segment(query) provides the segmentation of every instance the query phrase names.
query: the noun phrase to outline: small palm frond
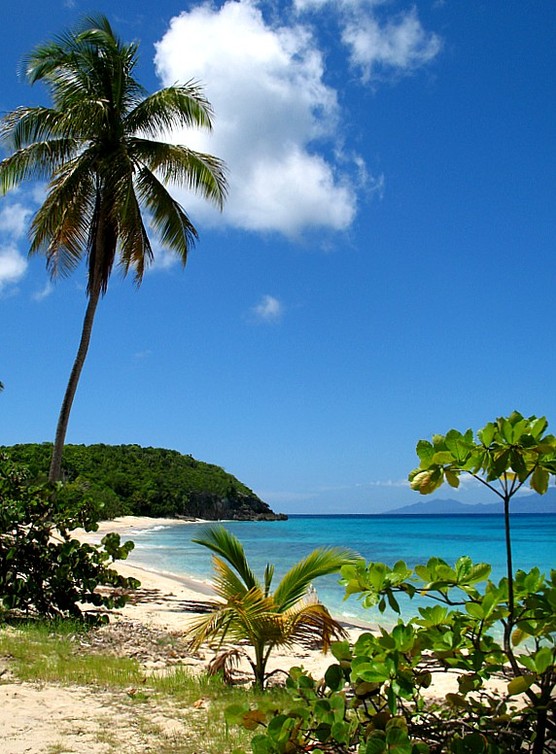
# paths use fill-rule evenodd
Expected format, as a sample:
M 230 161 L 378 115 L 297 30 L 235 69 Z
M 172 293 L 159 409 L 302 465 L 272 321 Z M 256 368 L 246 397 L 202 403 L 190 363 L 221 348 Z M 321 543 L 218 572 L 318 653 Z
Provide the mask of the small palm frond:
M 331 641 L 344 639 L 348 636 L 345 628 L 331 615 L 326 607 L 317 600 L 308 599 L 300 602 L 283 615 L 287 624 L 287 634 L 290 642 L 312 643 L 317 636 L 324 652 L 328 651 Z
M 232 568 L 226 562 L 216 555 L 212 555 L 212 560 L 215 573 L 213 585 L 216 592 L 223 600 L 240 599 L 249 591 L 247 587 Z
M 20 107 L 4 116 L 0 128 L 0 137 L 16 150 L 21 149 L 36 142 L 44 142 L 65 136 L 67 130 L 65 126 L 66 122 L 66 115 L 52 108 L 40 107 Z
M 125 120 L 125 128 L 128 133 L 142 133 L 153 138 L 159 137 L 161 133 L 171 132 L 179 127 L 186 128 L 190 127 L 212 129 L 212 107 L 204 95 L 202 88 L 194 80 L 182 85 L 177 85 L 165 88 L 150 95 L 140 102 L 127 116 Z
M 212 603 L 213 612 L 189 620 L 184 630 L 184 635 L 187 640 L 188 646 L 190 650 L 195 651 L 199 649 L 203 644 L 212 642 L 215 638 L 219 639 L 219 645 L 221 645 L 225 639 L 231 622 L 234 618 L 234 610 L 227 605 L 217 602 Z
M 163 245 L 178 254 L 181 262 L 185 265 L 189 251 L 193 247 L 198 236 L 196 230 L 183 209 L 176 200 L 174 200 L 163 184 L 148 169 L 141 169 L 135 180 L 140 201 L 145 205 L 151 214 L 153 226 L 160 236 Z
M 73 139 L 60 139 L 43 142 L 38 142 L 18 150 L 0 162 L 0 194 L 4 194 L 25 180 L 50 178 L 59 168 L 67 160 L 75 156 L 77 145 Z
M 221 210 L 227 193 L 226 165 L 216 157 L 189 149 L 184 146 L 152 141 L 132 137 L 129 141 L 129 147 L 136 159 L 141 162 L 153 172 L 159 174 L 164 182 L 185 186 L 190 190 L 210 201 Z
M 267 563 L 265 567 L 264 576 L 264 592 L 265 596 L 269 596 L 275 569 L 274 564 Z
M 207 670 L 209 676 L 221 674 L 224 682 L 230 685 L 233 681 L 233 672 L 239 665 L 241 661 L 246 655 L 244 651 L 236 647 L 220 652 L 209 662 Z
M 69 275 L 79 263 L 86 247 L 94 207 L 94 184 L 86 163 L 86 155 L 80 159 L 68 162 L 60 169 L 51 185 L 47 198 L 37 212 L 31 226 L 31 242 L 30 253 L 44 252 L 47 258 L 47 266 L 52 277 Z
M 195 543 L 206 547 L 223 558 L 235 569 L 247 588 L 252 589 L 256 587 L 260 589 L 259 583 L 248 564 L 243 546 L 237 538 L 222 526 L 214 526 L 203 529 L 200 536 L 191 540 Z
M 318 577 L 338 572 L 342 566 L 360 558 L 357 554 L 346 548 L 333 547 L 329 548 L 317 548 L 293 566 L 283 577 L 274 593 L 274 598 L 281 611 L 286 611 L 305 595 L 311 583 Z

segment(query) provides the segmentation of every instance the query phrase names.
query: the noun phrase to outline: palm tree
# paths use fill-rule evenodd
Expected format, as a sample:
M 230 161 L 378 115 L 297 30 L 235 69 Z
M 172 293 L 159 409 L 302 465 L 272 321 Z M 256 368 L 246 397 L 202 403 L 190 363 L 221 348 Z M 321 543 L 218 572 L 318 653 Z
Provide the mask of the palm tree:
M 226 193 L 225 168 L 218 158 L 158 140 L 173 127 L 211 128 L 212 109 L 195 82 L 169 87 L 148 96 L 132 75 L 137 61 L 138 45 L 121 43 L 104 16 L 85 20 L 79 28 L 35 49 L 25 62 L 28 82 L 44 81 L 52 99 L 52 107 L 20 107 L 3 118 L 0 135 L 13 153 L 0 163 L 0 195 L 28 178 L 49 179 L 47 197 L 32 221 L 30 254 L 44 253 L 51 276 L 67 275 L 85 258 L 88 272 L 87 293 L 88 299 L 80 343 L 61 407 L 50 469 L 50 479 L 55 481 L 61 478 L 61 461 L 70 412 L 89 344 L 98 301 L 106 292 L 111 272 L 116 259 L 126 274 L 131 269 L 138 285 L 154 256 L 145 223 L 145 214 L 164 244 L 176 253 L 184 265 L 198 233 L 183 208 L 169 193 L 166 183 L 182 184 L 221 207 Z
M 216 638 L 219 649 L 227 638 L 232 643 L 248 643 L 254 652 L 254 657 L 246 656 L 255 676 L 255 685 L 262 690 L 268 677 L 266 670 L 268 659 L 273 649 L 278 646 L 287 647 L 300 640 L 320 638 L 324 652 L 328 649 L 331 640 L 345 637 L 346 632 L 319 601 L 311 585 L 317 577 L 339 571 L 341 566 L 358 558 L 352 551 L 342 548 L 318 548 L 294 565 L 283 577 L 274 591 L 270 591 L 275 568 L 267 563 L 262 583 L 256 578 L 247 561 L 243 547 L 237 538 L 222 526 L 209 528 L 192 541 L 213 550 L 213 565 L 215 570 L 214 589 L 220 600 L 211 602 L 211 612 L 193 620 L 185 632 L 190 638 L 190 647 L 194 650 Z

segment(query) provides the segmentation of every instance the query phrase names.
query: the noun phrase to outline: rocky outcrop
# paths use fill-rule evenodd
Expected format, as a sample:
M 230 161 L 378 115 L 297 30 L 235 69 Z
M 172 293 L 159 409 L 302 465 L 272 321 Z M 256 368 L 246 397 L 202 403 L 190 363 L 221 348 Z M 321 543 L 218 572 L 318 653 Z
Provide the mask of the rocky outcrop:
M 277 514 L 273 512 L 267 504 L 255 495 L 244 494 L 233 489 L 225 496 L 220 496 L 214 493 L 206 492 L 190 492 L 186 515 L 196 518 L 211 520 L 265 521 L 286 520 L 287 516 L 281 513 Z

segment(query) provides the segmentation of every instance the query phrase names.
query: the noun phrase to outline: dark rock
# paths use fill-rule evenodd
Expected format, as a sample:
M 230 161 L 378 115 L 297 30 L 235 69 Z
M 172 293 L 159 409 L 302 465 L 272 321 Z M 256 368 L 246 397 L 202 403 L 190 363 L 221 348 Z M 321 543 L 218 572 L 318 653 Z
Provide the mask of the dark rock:
M 255 495 L 248 495 L 232 489 L 225 497 L 209 492 L 191 492 L 188 497 L 185 514 L 187 516 L 209 520 L 263 521 L 287 520 L 287 515 L 274 513 L 267 504 Z

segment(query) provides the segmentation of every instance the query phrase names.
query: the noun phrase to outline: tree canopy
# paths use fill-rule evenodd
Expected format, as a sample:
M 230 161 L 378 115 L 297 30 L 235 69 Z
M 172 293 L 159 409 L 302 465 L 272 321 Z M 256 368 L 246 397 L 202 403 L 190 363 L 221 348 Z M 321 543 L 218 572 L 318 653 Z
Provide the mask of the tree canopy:
M 101 518 L 111 518 L 120 515 L 172 516 L 189 515 L 210 518 L 210 514 L 202 516 L 203 505 L 208 513 L 212 498 L 222 498 L 238 504 L 244 501 L 251 510 L 253 517 L 269 509 L 249 488 L 219 466 L 199 461 L 189 455 L 183 455 L 174 450 L 126 445 L 113 446 L 101 444 L 87 445 L 65 445 L 62 465 L 65 483 L 62 495 L 78 498 L 89 497 L 100 510 Z M 22 444 L 0 448 L 14 461 L 25 464 L 35 477 L 46 476 L 53 447 L 50 443 L 37 444 Z

